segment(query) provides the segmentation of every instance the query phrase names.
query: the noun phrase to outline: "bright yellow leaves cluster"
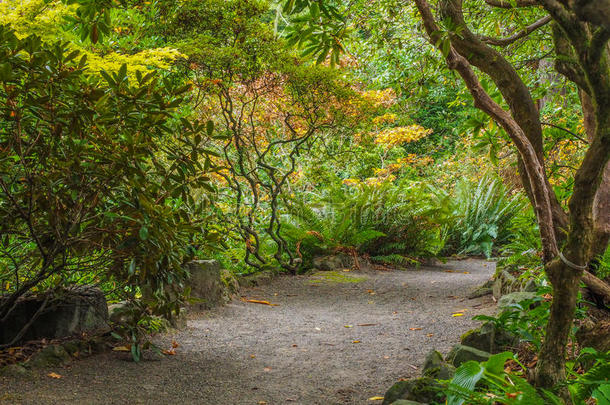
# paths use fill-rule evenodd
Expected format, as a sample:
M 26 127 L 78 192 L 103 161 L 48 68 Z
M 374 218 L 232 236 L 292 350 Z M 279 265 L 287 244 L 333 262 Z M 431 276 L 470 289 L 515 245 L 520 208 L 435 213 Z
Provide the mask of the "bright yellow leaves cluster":
M 389 149 L 390 148 L 405 143 L 417 141 L 432 133 L 432 130 L 423 128 L 422 126 L 415 124 L 405 127 L 399 127 L 387 128 L 378 133 L 375 139 L 375 143 L 382 145 Z

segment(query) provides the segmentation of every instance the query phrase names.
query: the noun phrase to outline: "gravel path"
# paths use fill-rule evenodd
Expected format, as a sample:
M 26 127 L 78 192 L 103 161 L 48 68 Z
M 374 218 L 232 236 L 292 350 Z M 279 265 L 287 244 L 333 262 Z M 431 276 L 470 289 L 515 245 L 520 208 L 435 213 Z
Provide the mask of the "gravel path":
M 191 314 L 186 330 L 158 337 L 160 344 L 168 348 L 173 339 L 179 343 L 176 355 L 135 364 L 129 361 L 124 353 L 111 352 L 74 362 L 68 367 L 40 371 L 38 378 L 19 380 L 0 377 L 0 403 L 23 404 L 203 404 L 207 405 L 350 404 L 367 404 L 370 397 L 383 394 L 388 387 L 400 378 L 416 376 L 427 352 L 434 348 L 444 353 L 458 340 L 460 335 L 478 324 L 470 319 L 474 314 L 491 312 L 494 305 L 490 298 L 466 299 L 467 293 L 493 275 L 495 263 L 478 260 L 465 260 L 405 271 L 341 272 L 338 280 L 327 280 L 319 276 L 280 277 L 267 286 L 245 290 L 241 293 L 250 299 L 263 299 L 279 305 L 269 306 L 236 300 L 224 307 L 200 314 Z M 361 278 L 358 282 L 343 282 L 342 275 Z M 45 375 L 50 371 L 62 374 L 62 379 L 53 379 Z M 464 310 L 464 316 L 453 317 L 452 312 Z

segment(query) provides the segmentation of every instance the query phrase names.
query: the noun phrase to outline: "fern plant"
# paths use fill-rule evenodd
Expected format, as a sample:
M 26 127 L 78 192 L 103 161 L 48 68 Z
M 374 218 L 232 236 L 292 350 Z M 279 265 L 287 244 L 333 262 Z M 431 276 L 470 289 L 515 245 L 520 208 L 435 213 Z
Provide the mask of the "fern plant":
M 435 255 L 442 246 L 440 239 L 440 224 L 444 214 L 444 204 L 438 204 L 437 196 L 431 193 L 423 185 L 406 183 L 400 185 L 386 184 L 372 186 L 364 185 L 357 187 L 334 186 L 324 190 L 322 195 L 307 194 L 300 199 L 288 199 L 286 205 L 286 213 L 283 218 L 283 234 L 305 258 L 335 250 L 349 250 L 368 255 L 375 260 L 403 264 L 409 263 L 411 256 Z
M 484 255 L 489 258 L 492 254 L 493 250 L 510 242 L 514 237 L 512 225 L 513 221 L 521 210 L 525 207 L 525 200 L 519 196 L 510 196 L 500 180 L 489 175 L 484 175 L 476 185 L 466 180 L 459 181 L 450 200 L 454 220 L 444 227 L 443 232 L 445 243 L 444 254 L 474 255 Z M 439 194 L 446 196 L 447 192 L 439 191 Z

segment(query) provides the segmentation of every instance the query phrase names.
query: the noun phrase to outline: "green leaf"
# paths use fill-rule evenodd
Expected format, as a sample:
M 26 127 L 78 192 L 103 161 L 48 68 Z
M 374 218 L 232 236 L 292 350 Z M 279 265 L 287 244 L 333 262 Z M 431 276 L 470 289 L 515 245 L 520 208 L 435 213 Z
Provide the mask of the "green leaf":
M 208 120 L 206 124 L 206 129 L 208 136 L 211 136 L 214 130 L 214 122 L 210 120 Z
M 146 226 L 142 226 L 139 231 L 139 235 L 140 239 L 144 241 L 148 239 L 149 231 L 147 227 Z
M 506 351 L 492 356 L 484 363 L 484 367 L 487 372 L 493 375 L 498 376 L 503 376 L 504 372 L 504 366 L 507 360 L 514 358 L 514 353 Z
M 461 405 L 465 402 L 465 398 L 467 394 L 474 392 L 474 389 L 479 380 L 483 377 L 485 369 L 480 363 L 473 361 L 468 361 L 460 366 L 456 371 L 454 376 L 449 385 L 450 393 L 447 397 L 447 405 Z

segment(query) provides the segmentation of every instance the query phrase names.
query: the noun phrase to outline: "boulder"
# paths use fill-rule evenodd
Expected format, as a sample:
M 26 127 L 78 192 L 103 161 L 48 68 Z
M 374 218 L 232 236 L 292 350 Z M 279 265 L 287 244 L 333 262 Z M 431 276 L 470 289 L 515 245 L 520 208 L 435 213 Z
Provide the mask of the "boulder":
M 452 365 L 444 361 L 442 355 L 438 351 L 432 350 L 434 351 L 429 352 L 425 359 L 422 372 L 423 376 L 431 377 L 437 379 L 443 380 L 447 380 L 452 378 L 455 372 L 455 367 Z
M 494 283 L 494 281 L 490 279 L 483 284 L 477 287 L 469 293 L 468 298 L 471 299 L 478 298 L 487 295 L 494 293 L 492 288 Z
M 209 309 L 226 303 L 225 287 L 221 278 L 221 270 L 219 262 L 215 260 L 197 260 L 189 262 L 184 266 L 189 273 L 189 279 L 187 283 L 191 288 L 190 298 L 193 300 L 191 306 L 197 309 Z
M 505 270 L 502 270 L 497 273 L 494 281 L 492 287 L 492 291 L 494 298 L 499 299 L 504 295 L 515 291 L 519 291 L 521 288 L 520 284 L 515 277 Z
M 61 365 L 67 364 L 71 360 L 70 356 L 63 346 L 59 345 L 51 345 L 44 348 L 40 351 L 32 356 L 26 363 L 29 367 L 36 368 L 42 368 Z
M 478 362 L 487 361 L 491 355 L 490 353 L 472 347 L 456 344 L 447 355 L 445 359 L 446 361 L 456 367 L 458 367 L 462 364 L 468 361 L 476 361 Z
M 171 326 L 172 327 L 176 329 L 182 330 L 187 328 L 188 310 L 188 309 L 184 307 L 179 309 L 181 310 L 179 311 L 178 315 L 172 314 L 173 315 L 169 321 Z
M 335 254 L 315 257 L 312 262 L 313 268 L 324 271 L 338 270 L 346 268 L 351 268 L 354 264 L 353 257 L 345 254 L 339 253 Z
M 16 378 L 25 377 L 32 377 L 32 372 L 25 367 L 19 364 L 12 364 L 4 367 L 0 368 L 0 376 L 7 377 L 12 377 Z
M 468 346 L 493 354 L 499 353 L 517 345 L 519 341 L 518 337 L 511 333 L 502 329 L 498 328 L 492 323 L 488 322 L 483 325 L 479 328 L 471 330 L 461 336 L 461 345 Z
M 498 301 L 497 306 L 499 310 L 505 309 L 522 301 L 526 300 L 530 300 L 535 298 L 537 294 L 533 292 L 520 291 L 518 292 L 513 292 L 502 296 Z
M 239 294 L 239 287 L 240 289 L 239 283 L 237 279 L 233 274 L 233 273 L 225 269 L 221 269 L 221 280 L 224 286 L 224 298 L 227 302 L 231 299 L 233 295 Z
M 239 286 L 249 287 L 253 287 L 267 285 L 272 281 L 274 277 L 274 273 L 268 270 L 257 272 L 257 273 L 239 276 L 236 281 Z
M 576 334 L 576 339 L 582 347 L 591 347 L 595 349 L 599 352 L 606 352 L 610 350 L 610 321 L 606 320 L 601 320 L 603 321 L 585 323 L 578 331 Z
M 442 402 L 444 397 L 443 393 L 441 391 L 441 386 L 432 377 L 421 377 L 421 378 L 399 381 L 395 384 L 386 392 L 382 405 L 390 405 L 399 400 L 406 400 L 426 403 L 437 402 Z
M 20 341 L 36 340 L 44 338 L 60 338 L 82 333 L 103 330 L 108 330 L 108 310 L 104 294 L 99 288 L 90 286 L 79 286 L 71 289 L 55 292 L 53 297 L 49 299 L 47 307 L 41 315 L 34 321 Z M 18 300 L 15 308 L 5 322 L 0 323 L 0 344 L 9 343 L 33 317 L 44 302 L 44 297 L 29 295 Z

